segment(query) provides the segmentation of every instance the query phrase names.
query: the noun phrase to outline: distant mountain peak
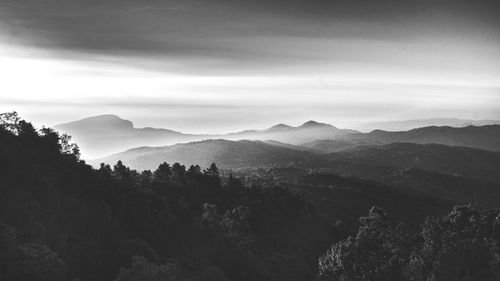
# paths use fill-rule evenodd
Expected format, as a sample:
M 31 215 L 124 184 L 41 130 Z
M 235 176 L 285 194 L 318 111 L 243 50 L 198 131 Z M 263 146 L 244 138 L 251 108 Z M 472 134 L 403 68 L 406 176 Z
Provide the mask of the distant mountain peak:
M 88 119 L 117 119 L 124 120 L 117 115 L 113 114 L 100 114 L 102 115 L 91 116 L 83 119 L 83 120 Z
M 292 128 L 291 126 L 281 123 L 276 125 L 275 125 L 269 128 L 269 130 L 277 130 L 288 129 Z
M 308 121 L 301 125 L 301 127 L 312 127 L 327 126 L 331 126 L 333 125 L 322 123 L 320 123 L 313 120 L 309 120 L 311 121 Z
M 102 114 L 100 115 L 92 116 L 73 121 L 71 123 L 79 122 L 98 121 L 129 121 L 124 119 L 114 114 Z
M 108 113 L 106 114 L 101 114 L 94 116 L 90 116 L 82 119 L 102 118 L 117 119 L 123 119 L 119 117 L 121 116 L 119 116 L 115 114 Z
M 93 116 L 74 121 L 62 124 L 56 126 L 56 128 L 77 127 L 89 129 L 100 128 L 112 127 L 116 129 L 133 129 L 133 124 L 131 121 L 123 119 L 116 115 L 112 114 L 104 114 L 102 115 Z

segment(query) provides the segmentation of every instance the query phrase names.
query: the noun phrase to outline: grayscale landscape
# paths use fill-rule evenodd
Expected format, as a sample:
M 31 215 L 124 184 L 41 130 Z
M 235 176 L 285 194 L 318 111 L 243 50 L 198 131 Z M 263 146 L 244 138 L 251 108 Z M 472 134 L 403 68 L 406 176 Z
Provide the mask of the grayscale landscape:
M 491 0 L 377 0 L 0 0 L 0 281 L 500 281 L 500 2 Z

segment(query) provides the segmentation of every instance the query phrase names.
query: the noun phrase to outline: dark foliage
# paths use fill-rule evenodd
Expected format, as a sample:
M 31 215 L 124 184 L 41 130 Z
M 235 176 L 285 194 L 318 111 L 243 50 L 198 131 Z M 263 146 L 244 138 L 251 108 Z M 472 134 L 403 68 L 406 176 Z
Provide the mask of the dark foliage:
M 429 280 L 444 281 L 476 281 L 483 280 L 488 281 L 499 280 L 500 276 L 500 210 L 483 211 L 476 207 L 469 205 L 454 207 L 447 217 L 428 218 L 423 225 L 420 233 L 410 233 L 401 223 L 397 224 L 389 222 L 386 212 L 382 209 L 374 207 L 370 210 L 369 216 L 360 219 L 361 225 L 356 235 L 347 239 L 334 244 L 319 260 L 319 280 L 379 281 L 425 281 Z
M 311 280 L 316 273 L 316 259 L 332 240 L 331 226 L 309 209 L 301 197 L 281 187 L 246 187 L 237 179 L 233 178 L 223 184 L 215 163 L 204 171 L 198 166 L 185 167 L 177 163 L 170 165 L 164 162 L 154 171 L 136 172 L 119 161 L 113 167 L 103 164 L 97 171 L 79 159 L 78 147 L 69 142 L 69 138 L 49 129 L 36 130 L 32 125 L 12 114 L 1 114 L 0 140 L 0 280 L 39 280 L 43 281 L 72 280 L 248 280 Z M 312 229 L 305 239 L 303 229 Z
M 0 114 L 0 281 L 32 281 L 87 280 L 97 281 L 238 280 L 312 280 L 317 276 L 320 280 L 367 281 L 387 280 L 438 281 L 500 280 L 500 211 L 483 211 L 473 206 L 455 207 L 447 217 L 427 219 L 417 234 L 401 223 L 395 223 L 382 208 L 372 207 L 368 216 L 361 218 L 358 233 L 336 243 L 320 258 L 326 247 L 353 229 L 340 227 L 324 214 L 331 208 L 316 209 L 301 196 L 285 188 L 272 185 L 245 185 L 232 175 L 225 179 L 215 164 L 204 170 L 195 164 L 187 168 L 183 165 L 163 163 L 156 170 L 139 172 L 129 168 L 119 161 L 113 166 L 103 164 L 96 170 L 79 159 L 79 148 L 70 142 L 70 138 L 47 128 L 37 130 L 29 123 L 20 119 L 15 113 Z M 310 175 L 301 177 L 296 186 L 317 186 L 316 191 L 306 194 L 307 198 L 329 198 L 329 202 L 354 202 L 354 195 L 365 197 L 364 207 L 371 202 L 401 201 L 408 208 L 401 208 L 394 204 L 391 209 L 403 211 L 418 205 L 427 210 L 436 208 L 436 212 L 449 203 L 438 200 L 428 205 L 420 205 L 429 197 L 411 197 L 416 203 L 411 206 L 408 194 L 391 191 L 385 187 L 334 176 Z

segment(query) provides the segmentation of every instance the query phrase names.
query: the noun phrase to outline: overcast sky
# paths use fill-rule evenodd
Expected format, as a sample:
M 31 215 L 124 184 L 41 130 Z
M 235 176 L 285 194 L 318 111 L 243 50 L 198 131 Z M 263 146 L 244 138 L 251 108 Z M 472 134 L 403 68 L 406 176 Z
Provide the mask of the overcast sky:
M 74 0 L 0 0 L 0 111 L 17 111 L 37 124 L 52 125 L 98 114 L 113 113 L 133 121 L 138 126 L 157 126 L 188 132 L 225 132 L 242 129 L 267 127 L 277 123 L 299 124 L 311 119 L 331 123 L 340 127 L 354 127 L 361 122 L 442 117 L 454 117 L 472 119 L 500 119 L 500 6 L 497 1 L 435 0 L 410 1 L 396 0 Z

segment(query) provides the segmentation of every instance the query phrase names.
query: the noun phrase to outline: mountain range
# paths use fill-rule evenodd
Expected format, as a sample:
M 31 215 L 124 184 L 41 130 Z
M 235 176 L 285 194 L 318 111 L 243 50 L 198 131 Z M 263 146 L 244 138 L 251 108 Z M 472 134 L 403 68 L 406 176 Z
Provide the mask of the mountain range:
M 204 138 L 204 135 L 192 135 L 166 129 L 161 129 L 148 127 L 144 128 L 135 128 L 131 121 L 122 119 L 115 115 L 108 114 L 91 117 L 76 121 L 57 125 L 54 128 L 59 131 L 71 135 L 73 141 L 79 144 L 83 158 L 94 158 L 140 146 L 156 146 L 174 144 L 180 142 L 186 142 Z
M 226 134 L 187 134 L 171 130 L 147 127 L 148 128 L 135 128 L 132 122 L 121 118 L 115 115 L 109 114 L 91 117 L 54 126 L 56 130 L 71 135 L 75 141 L 79 144 L 83 157 L 89 159 L 101 157 L 133 148 L 145 146 L 162 146 L 209 139 L 244 140 L 271 140 L 296 145 L 320 139 L 333 139 L 343 137 L 349 134 L 358 133 L 357 131 L 337 128 L 331 125 L 313 121 L 309 121 L 299 126 L 295 127 L 281 124 L 262 130 L 249 130 Z
M 430 118 L 428 119 L 419 119 L 396 121 L 390 121 L 368 122 L 357 125 L 354 127 L 358 130 L 365 131 L 371 131 L 375 129 L 390 131 L 404 131 L 422 127 L 435 126 L 463 127 L 470 126 L 500 125 L 500 120 L 480 120 L 470 119 L 448 118 Z
M 172 163 L 177 162 L 184 165 L 198 164 L 202 167 L 208 167 L 212 163 L 216 163 L 218 167 L 225 169 L 232 169 L 252 167 L 279 166 L 286 166 L 297 160 L 301 160 L 305 157 L 315 155 L 311 152 L 299 148 L 295 149 L 290 145 L 283 145 L 280 143 L 244 140 L 236 141 L 232 141 L 220 139 L 211 139 L 203 141 L 159 147 L 144 147 L 136 148 L 95 160 L 89 161 L 93 166 L 97 166 L 102 162 L 114 165 L 119 159 L 126 165 L 138 170 L 153 169 L 163 162 Z
M 414 129 L 407 131 L 390 132 L 381 130 L 375 130 L 369 133 L 363 133 L 351 134 L 344 139 L 346 140 L 360 142 L 360 141 L 371 142 L 374 144 L 385 144 L 401 142 L 423 144 L 441 144 L 451 146 L 460 146 L 487 150 L 496 151 L 500 151 L 500 125 L 487 125 L 485 126 L 470 126 L 458 128 L 446 126 L 439 127 L 435 126 L 426 127 Z
M 198 164 L 203 167 L 207 167 L 214 162 L 221 168 L 228 169 L 270 167 L 295 167 L 333 171 L 337 174 L 364 177 L 366 173 L 371 173 L 381 167 L 402 170 L 417 169 L 438 172 L 446 175 L 477 179 L 500 183 L 500 177 L 497 173 L 497 169 L 500 165 L 500 152 L 496 152 L 464 147 L 454 147 L 436 144 L 427 144 L 397 143 L 374 146 L 360 146 L 332 153 L 326 154 L 311 150 L 306 150 L 299 146 L 285 145 L 275 142 L 252 141 L 248 140 L 232 141 L 220 139 L 209 140 L 159 147 L 144 147 L 136 148 L 91 161 L 94 166 L 98 166 L 102 162 L 113 165 L 119 160 L 132 168 L 140 170 L 153 169 L 163 162 L 173 163 L 177 162 L 185 165 Z
M 184 165 L 198 164 L 203 168 L 207 168 L 213 161 L 218 167 L 235 172 L 242 171 L 240 175 L 262 178 L 262 170 L 293 171 L 273 174 L 271 182 L 282 180 L 294 182 L 297 176 L 313 173 L 324 173 L 369 180 L 400 189 L 424 193 L 456 202 L 475 202 L 485 207 L 497 207 L 500 201 L 500 177 L 497 171 L 500 166 L 500 152 L 463 147 L 457 147 L 435 144 L 396 143 L 381 145 L 362 145 L 331 153 L 323 153 L 319 151 L 273 141 L 252 141 L 248 140 L 234 141 L 218 139 L 159 147 L 145 147 L 137 148 L 89 162 L 96 167 L 102 162 L 114 165 L 119 159 L 126 165 L 138 170 L 153 169 L 163 162 L 172 163 L 178 162 Z
M 288 145 L 295 146 L 300 146 L 305 150 L 327 153 L 339 151 L 360 146 L 373 145 L 379 145 L 402 142 L 408 143 L 427 144 L 435 143 L 451 146 L 461 146 L 494 151 L 500 151 L 500 125 L 472 126 L 463 127 L 435 126 L 418 128 L 407 131 L 389 131 L 377 130 L 367 133 L 363 133 L 348 129 L 340 129 L 332 125 L 313 121 L 309 121 L 296 127 L 283 124 L 279 124 L 263 130 L 248 130 L 226 134 L 186 134 L 181 132 L 165 129 L 148 127 L 144 128 L 135 128 L 132 122 L 113 115 L 109 114 L 91 117 L 55 126 L 58 131 L 69 134 L 79 145 L 84 159 L 95 159 L 122 152 L 126 150 L 141 147 L 162 147 L 177 144 L 211 139 L 240 140 L 258 140 L 284 147 Z

